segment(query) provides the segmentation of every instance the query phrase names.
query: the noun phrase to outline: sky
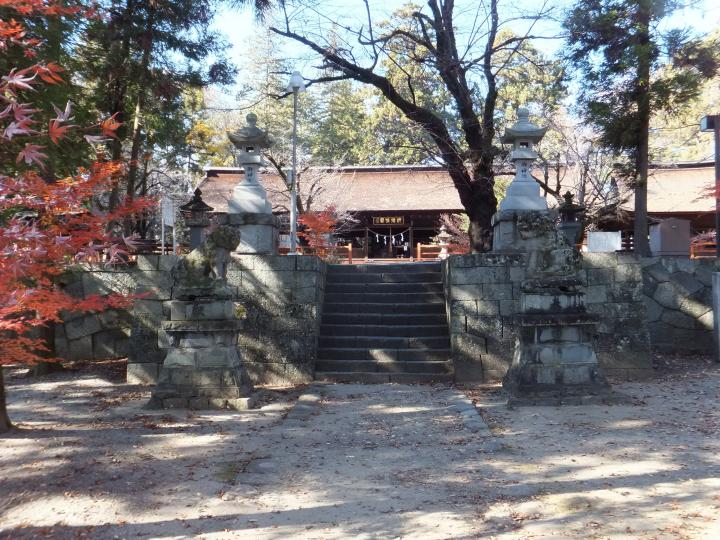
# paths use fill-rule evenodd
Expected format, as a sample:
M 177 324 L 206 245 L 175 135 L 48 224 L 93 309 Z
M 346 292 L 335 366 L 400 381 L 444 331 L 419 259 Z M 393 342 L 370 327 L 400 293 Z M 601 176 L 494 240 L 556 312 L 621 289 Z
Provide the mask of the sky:
M 248 38 L 255 33 L 264 31 L 263 24 L 256 20 L 250 9 L 232 9 L 226 8 L 221 11 L 216 19 L 215 27 L 223 33 L 232 47 L 228 53 L 232 61 L 241 68 L 245 63 L 245 50 Z M 706 34 L 720 28 L 720 0 L 691 0 L 692 6 L 678 11 L 665 21 L 664 28 L 684 26 L 702 34 Z M 362 2 L 358 0 L 320 0 L 317 4 L 323 6 L 316 18 L 320 22 L 327 13 L 341 13 L 347 21 L 362 20 L 365 15 Z M 514 2 L 500 0 L 500 20 L 511 18 L 516 19 L 524 14 L 535 12 L 544 0 L 522 0 Z M 405 0 L 370 0 L 371 13 L 375 21 L 386 18 L 395 10 L 407 2 Z M 309 70 L 312 63 L 306 50 L 296 44 L 289 43 L 284 46 L 288 56 L 301 72 Z M 548 55 L 558 52 L 563 46 L 562 39 L 542 39 L 535 42 L 535 46 Z M 473 12 L 478 0 L 457 0 L 455 20 L 461 27 L 464 23 L 462 11 Z M 558 35 L 560 31 L 559 23 L 544 21 L 534 27 L 533 32 L 546 36 Z M 548 0 L 558 16 L 573 3 L 569 0 Z M 522 20 L 514 20 L 506 26 L 518 33 L 525 31 L 528 23 Z M 423 0 L 416 0 L 416 4 L 424 4 Z

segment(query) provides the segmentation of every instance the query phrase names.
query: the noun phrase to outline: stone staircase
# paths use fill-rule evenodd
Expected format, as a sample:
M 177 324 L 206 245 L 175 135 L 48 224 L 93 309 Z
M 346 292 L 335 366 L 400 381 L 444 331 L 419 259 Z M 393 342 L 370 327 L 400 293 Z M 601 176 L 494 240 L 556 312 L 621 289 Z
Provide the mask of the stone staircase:
M 396 382 L 401 383 L 451 381 L 453 377 L 450 345 L 440 263 L 409 263 L 403 264 L 328 265 L 323 313 L 316 367 L 316 379 L 344 382 Z

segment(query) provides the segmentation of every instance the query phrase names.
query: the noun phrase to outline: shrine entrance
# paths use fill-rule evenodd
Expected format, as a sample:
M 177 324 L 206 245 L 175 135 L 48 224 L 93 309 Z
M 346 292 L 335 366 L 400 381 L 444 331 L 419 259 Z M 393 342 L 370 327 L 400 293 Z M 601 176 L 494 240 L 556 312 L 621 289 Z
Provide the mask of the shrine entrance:
M 357 222 L 351 230 L 343 232 L 338 235 L 341 242 L 352 244 L 352 256 L 354 260 L 378 260 L 397 259 L 411 261 L 416 258 L 416 244 L 429 244 L 439 231 L 439 212 L 414 213 L 404 212 L 387 212 L 379 213 L 363 212 L 356 216 Z

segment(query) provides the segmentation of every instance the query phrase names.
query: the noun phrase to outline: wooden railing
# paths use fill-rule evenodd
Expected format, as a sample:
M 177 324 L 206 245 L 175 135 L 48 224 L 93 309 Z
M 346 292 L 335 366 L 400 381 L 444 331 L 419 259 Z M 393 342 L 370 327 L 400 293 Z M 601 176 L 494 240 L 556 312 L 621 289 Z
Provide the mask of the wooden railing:
M 692 242 L 690 248 L 690 258 L 715 258 L 717 254 L 717 247 L 715 242 Z
M 325 255 L 331 257 L 336 257 L 340 259 L 340 263 L 352 264 L 353 260 L 353 253 L 352 244 L 348 243 L 349 244 L 341 244 L 325 249 Z M 308 255 L 318 255 L 318 249 L 305 246 L 297 246 L 297 254 Z M 278 249 L 278 254 L 285 255 L 289 254 L 290 250 L 287 248 L 282 247 Z
M 437 244 L 424 244 L 418 243 L 415 252 L 415 260 L 420 261 L 438 260 L 441 250 L 441 246 Z M 465 254 L 469 252 L 468 248 L 458 245 L 451 245 L 448 246 L 448 254 Z

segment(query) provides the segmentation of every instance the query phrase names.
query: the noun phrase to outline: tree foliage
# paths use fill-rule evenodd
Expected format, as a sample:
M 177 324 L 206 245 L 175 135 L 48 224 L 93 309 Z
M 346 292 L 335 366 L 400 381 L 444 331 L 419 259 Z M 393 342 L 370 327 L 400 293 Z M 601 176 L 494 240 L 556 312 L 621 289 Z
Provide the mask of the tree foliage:
M 704 80 L 714 75 L 718 68 L 717 45 L 692 37 L 687 29 L 659 30 L 659 24 L 680 5 L 673 0 L 579 0 L 566 19 L 565 26 L 569 34 L 569 58 L 582 74 L 580 100 L 585 119 L 599 128 L 602 145 L 629 158 L 625 174 L 635 191 L 635 250 L 643 255 L 649 253 L 647 222 L 647 187 L 649 164 L 649 132 L 651 115 L 673 111 L 698 97 Z
M 100 212 L 92 203 L 95 198 L 111 188 L 113 179 L 123 167 L 101 158 L 86 168 L 80 167 L 64 179 L 48 174 L 49 148 L 60 148 L 72 140 L 96 141 L 114 138 L 120 124 L 111 116 L 87 128 L 75 125 L 71 107 L 57 108 L 48 116 L 31 101 L 47 88 L 63 83 L 64 69 L 56 63 L 44 61 L 39 40 L 21 22 L 26 18 L 89 17 L 92 12 L 46 0 L 0 1 L 0 9 L 14 11 L 17 17 L 0 19 L 0 51 L 7 69 L 10 57 L 32 59 L 30 64 L 9 68 L 0 78 L 0 293 L 0 365 L 47 361 L 52 352 L 49 343 L 36 331 L 60 320 L 61 311 L 92 311 L 126 305 L 128 298 L 92 296 L 84 299 L 72 298 L 56 285 L 58 278 L 71 263 L 86 259 L 97 259 L 100 252 L 106 253 L 112 263 L 124 252 L 120 245 L 105 234 L 107 224 L 143 210 L 148 204 L 144 201 L 119 206 L 113 213 Z M 0 432 L 11 428 L 5 407 L 4 386 L 0 366 Z
M 320 22 L 313 16 L 313 10 L 302 2 L 282 2 L 283 20 L 270 28 L 277 34 L 303 45 L 322 59 L 323 70 L 315 81 L 351 80 L 373 87 L 407 119 L 421 130 L 424 138 L 431 143 L 433 157 L 446 167 L 469 218 L 473 251 L 485 251 L 491 247 L 491 219 L 498 203 L 494 191 L 494 166 L 500 151 L 497 140 L 499 94 L 507 72 L 522 55 L 521 50 L 531 37 L 530 33 L 504 36 L 497 0 L 478 2 L 475 13 L 464 12 L 456 21 L 455 1 L 428 0 L 425 7 L 411 6 L 387 25 L 378 25 L 373 19 L 369 4 L 365 3 L 366 18 L 356 24 L 343 20 L 343 14 L 325 12 Z M 441 97 L 446 103 L 438 107 L 430 98 L 438 97 L 425 91 L 424 86 L 428 81 L 440 81 Z M 472 21 L 470 27 L 459 31 L 460 21 Z

